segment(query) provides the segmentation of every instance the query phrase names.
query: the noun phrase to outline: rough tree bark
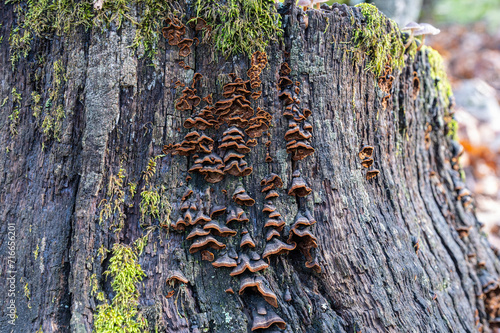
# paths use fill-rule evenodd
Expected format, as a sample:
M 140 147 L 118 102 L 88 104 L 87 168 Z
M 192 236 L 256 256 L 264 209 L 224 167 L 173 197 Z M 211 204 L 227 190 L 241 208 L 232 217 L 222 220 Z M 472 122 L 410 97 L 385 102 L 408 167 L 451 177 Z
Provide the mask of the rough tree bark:
M 222 86 L 232 81 L 230 73 L 245 80 L 251 63 L 246 55 L 223 60 L 207 42 L 192 46 L 190 56 L 180 57 L 178 48 L 161 41 L 161 52 L 153 67 L 147 59 L 138 59 L 130 47 L 135 29 L 129 24 L 107 32 L 77 31 L 69 38 L 36 39 L 29 56 L 12 69 L 6 41 L 14 23 L 13 5 L 0 4 L 2 45 L 0 52 L 1 97 L 9 97 L 0 114 L 0 176 L 2 279 L 8 278 L 9 226 L 15 225 L 15 304 L 18 312 L 14 327 L 9 322 L 8 297 L 2 305 L 1 332 L 91 332 L 98 309 L 97 291 L 102 291 L 110 302 L 115 293 L 104 273 L 109 267 L 111 254 L 98 251 L 117 243 L 128 245 L 147 234 L 147 245 L 137 260 L 146 274 L 139 286 L 139 311 L 147 318 L 150 331 L 171 332 L 248 332 L 255 325 L 256 307 L 264 304 L 268 315 L 272 309 L 286 324 L 285 332 L 458 332 L 491 331 L 487 305 L 494 297 L 500 265 L 482 232 L 467 197 L 458 197 L 459 174 L 453 167 L 456 147 L 447 135 L 446 117 L 450 111 L 439 96 L 426 53 L 420 53 L 400 71 L 396 71 L 386 108 L 382 102 L 384 94 L 375 75 L 353 62 L 349 48 L 353 31 L 352 17 L 361 18 L 360 10 L 339 5 L 335 10 L 311 11 L 306 29 L 300 9 L 294 8 L 283 13 L 284 42 L 267 47 L 268 64 L 260 74 L 262 95 L 250 103 L 255 111 L 258 106 L 272 115 L 271 127 L 244 158 L 253 171 L 248 177 L 226 176 L 221 182 L 207 183 L 199 173 L 188 173 L 196 158 L 168 154 L 157 158 L 154 174 L 149 160 L 162 154 L 163 145 L 181 142 L 189 131 L 182 126 L 192 112 L 175 109 L 184 88 L 191 85 L 195 72 L 204 76 L 194 85 L 200 98 L 212 94 L 214 103 L 225 99 Z M 264 203 L 270 200 L 286 223 L 278 238 L 286 242 L 298 213 L 310 212 L 317 223 L 310 228 L 319 245 L 310 251 L 321 270 L 307 268 L 301 241 L 291 253 L 269 256 L 269 267 L 248 277 L 264 276 L 266 285 L 277 297 L 277 308 L 263 302 L 255 288 L 239 293 L 241 276 L 230 277 L 231 268 L 215 268 L 198 253 L 188 252 L 193 241 L 185 239 L 192 226 L 181 232 L 159 226 L 159 219 L 149 216 L 141 220 L 142 189 L 157 189 L 163 203 L 170 202 L 172 224 L 183 214 L 182 197 L 188 188 L 194 191 L 189 200 L 207 214 L 216 205 L 245 209 L 249 222 L 229 225 L 238 232 L 236 236 L 217 239 L 239 254 L 262 255 L 266 242 Z M 291 122 L 286 116 L 286 99 L 278 98 L 280 69 L 286 60 L 291 68 L 290 79 L 299 83 L 300 110 L 309 109 L 314 154 L 296 162 L 286 150 L 285 134 Z M 65 112 L 59 140 L 47 140 L 33 115 L 34 102 L 29 98 L 34 90 L 42 95 L 42 104 L 54 86 L 54 64 L 61 60 L 66 78 L 60 91 Z M 110 197 L 109 184 L 117 179 L 121 167 L 125 176 L 117 187 L 126 199 L 117 205 L 124 211 L 123 228 L 115 233 L 112 224 L 119 220 L 116 214 L 108 219 L 100 213 L 116 197 Z M 273 172 L 285 182 L 277 198 L 266 200 L 260 182 Z M 373 146 L 374 167 L 381 173 L 368 181 L 358 153 L 364 145 Z M 298 169 L 313 193 L 302 198 L 287 195 Z M 253 206 L 237 206 L 231 196 L 240 184 L 255 201 Z M 256 243 L 255 254 L 239 247 L 244 227 Z M 223 156 L 219 147 L 225 125 L 204 131 L 216 141 L 214 151 Z M 174 270 L 182 271 L 189 283 L 165 283 Z M 20 111 L 15 133 L 10 132 L 10 114 L 17 104 Z M 14 86 L 23 99 L 17 103 L 11 95 Z M 0 294 L 8 295 L 9 283 L 0 284 Z M 193 38 L 196 32 L 187 26 L 186 36 Z M 211 250 L 217 259 L 224 251 Z M 416 72 L 420 83 L 417 87 L 412 72 Z M 273 162 L 265 162 L 268 151 Z M 190 70 L 178 65 L 183 60 Z M 275 324 L 267 331 L 280 330 Z M 231 286 L 235 294 L 224 292 Z M 138 192 L 130 193 L 134 183 Z

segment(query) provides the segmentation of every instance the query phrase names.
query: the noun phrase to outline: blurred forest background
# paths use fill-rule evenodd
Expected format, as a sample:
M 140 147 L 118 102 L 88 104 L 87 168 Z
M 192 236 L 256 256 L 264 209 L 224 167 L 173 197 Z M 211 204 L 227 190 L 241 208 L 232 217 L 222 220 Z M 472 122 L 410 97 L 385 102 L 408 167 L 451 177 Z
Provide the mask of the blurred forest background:
M 441 30 L 440 34 L 426 38 L 426 44 L 430 45 L 443 56 L 455 98 L 455 117 L 459 124 L 458 139 L 464 147 L 464 154 L 460 161 L 466 171 L 466 186 L 473 191 L 476 201 L 476 210 L 479 221 L 485 224 L 484 229 L 493 245 L 500 249 L 500 35 L 500 0 L 385 0 L 363 1 L 350 0 L 342 3 L 353 5 L 363 2 L 368 2 L 373 4 L 403 27 L 410 21 L 430 23 Z M 328 1 L 329 5 L 335 1 Z

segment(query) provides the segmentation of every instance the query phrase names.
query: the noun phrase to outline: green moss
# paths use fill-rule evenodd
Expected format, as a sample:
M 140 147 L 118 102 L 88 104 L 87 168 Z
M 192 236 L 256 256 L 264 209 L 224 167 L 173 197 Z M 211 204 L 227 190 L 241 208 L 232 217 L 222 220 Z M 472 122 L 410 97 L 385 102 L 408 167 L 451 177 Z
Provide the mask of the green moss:
M 367 22 L 363 25 L 357 22 L 353 23 L 357 25 L 351 41 L 354 46 L 353 52 L 355 61 L 360 63 L 366 54 L 368 61 L 366 69 L 372 71 L 375 75 L 379 76 L 384 72 L 385 65 L 389 64 L 392 69 L 401 69 L 404 65 L 404 46 L 401 38 L 401 34 L 395 22 L 387 18 L 374 6 L 370 4 L 363 3 L 355 6 L 361 9 L 361 11 Z
M 452 95 L 452 90 L 451 85 L 448 79 L 445 68 L 443 59 L 439 52 L 435 50 L 429 46 L 424 45 L 421 50 L 427 57 L 430 66 L 431 74 L 430 72 L 432 78 L 435 82 L 436 88 L 445 106 L 449 106 L 449 100 Z
M 99 205 L 101 209 L 99 217 L 100 224 L 102 224 L 106 221 L 110 221 L 110 229 L 114 229 L 115 232 L 119 232 L 124 226 L 126 215 L 124 212 L 125 194 L 124 185 L 125 171 L 121 166 L 117 175 L 110 175 L 106 197 L 108 198 L 102 200 Z
M 22 98 L 20 93 L 17 93 L 17 89 L 14 87 L 11 91 L 12 109 L 11 113 L 8 117 L 9 121 L 9 126 L 10 134 L 13 136 L 17 135 L 18 131 L 17 130 L 17 126 L 19 122 L 19 117 Z
M 447 136 L 456 141 L 460 140 L 458 138 L 458 132 L 459 126 L 458 122 L 454 119 L 451 119 L 447 124 Z
M 281 22 L 280 17 L 277 13 L 273 1 L 261 0 L 226 0 L 222 2 L 218 0 L 196 0 L 195 4 L 196 8 L 196 16 L 205 20 L 212 28 L 207 37 L 211 39 L 218 50 L 227 57 L 242 53 L 250 55 L 255 51 L 264 51 L 269 42 L 278 40 L 282 35 Z
M 147 328 L 147 321 L 141 315 L 138 310 L 138 301 L 140 295 L 136 285 L 141 281 L 145 274 L 138 262 L 137 252 L 129 246 L 117 243 L 113 246 L 109 269 L 104 272 L 105 277 L 111 277 L 111 286 L 115 295 L 110 305 L 107 301 L 97 307 L 97 314 L 94 319 L 94 332 L 99 333 L 120 333 L 124 332 L 131 333 L 136 333 L 145 332 Z
M 42 109 L 40 104 L 41 100 L 41 95 L 39 94 L 35 91 L 33 91 L 31 95 L 32 101 L 32 105 L 33 115 L 36 119 L 41 113 L 41 111 Z
M 101 10 L 94 10 L 92 0 L 29 0 L 25 1 L 13 0 L 8 0 L 4 3 L 14 3 L 15 8 L 17 24 L 12 31 L 9 40 L 11 59 L 13 67 L 22 58 L 27 56 L 31 48 L 31 44 L 34 37 L 44 37 L 48 35 L 60 35 L 71 34 L 79 28 L 88 29 L 95 27 L 102 30 L 106 30 L 113 24 L 119 29 L 125 20 L 136 26 L 136 35 L 131 46 L 135 48 L 144 47 L 144 53 L 151 57 L 157 53 L 158 41 L 161 35 L 161 28 L 164 20 L 171 11 L 170 2 L 161 0 L 105 0 Z M 137 22 L 131 14 L 132 6 L 137 10 L 137 16 L 141 18 Z

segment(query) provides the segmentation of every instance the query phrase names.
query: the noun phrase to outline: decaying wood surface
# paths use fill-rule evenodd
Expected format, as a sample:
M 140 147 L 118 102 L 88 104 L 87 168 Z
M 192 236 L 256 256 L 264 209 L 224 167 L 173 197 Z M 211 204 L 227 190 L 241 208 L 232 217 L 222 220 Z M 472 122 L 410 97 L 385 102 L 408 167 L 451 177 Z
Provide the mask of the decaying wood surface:
M 244 208 L 249 222 L 231 224 L 237 236 L 215 238 L 239 254 L 262 255 L 266 242 L 264 205 L 270 200 L 286 223 L 278 238 L 286 242 L 298 212 L 310 211 L 317 223 L 310 228 L 319 246 L 310 250 L 320 269 L 309 269 L 299 245 L 289 253 L 270 256 L 265 271 L 231 277 L 232 268 L 215 268 L 198 253 L 188 251 L 193 242 L 185 239 L 192 227 L 180 232 L 159 227 L 153 228 L 139 263 L 147 275 L 140 286 L 140 310 L 147 317 L 151 331 L 168 332 L 249 332 L 255 326 L 256 310 L 260 305 L 277 314 L 286 325 L 284 332 L 458 332 L 491 331 L 489 312 L 484 302 L 495 308 L 500 264 L 481 231 L 469 199 L 458 198 L 459 173 L 453 169 L 453 143 L 446 135 L 446 116 L 450 109 L 440 101 L 425 53 L 420 53 L 399 72 L 395 71 L 388 104 L 375 76 L 352 62 L 350 40 L 353 33 L 350 14 L 361 15 L 357 10 L 338 5 L 335 10 L 311 11 L 306 30 L 299 8 L 284 14 L 285 43 L 271 45 L 267 51 L 268 63 L 260 75 L 262 95 L 250 103 L 254 111 L 258 107 L 272 115 L 269 129 L 244 158 L 253 172 L 244 178 L 227 175 L 218 183 L 207 183 L 202 175 L 188 172 L 196 158 L 169 154 L 157 159 L 156 173 L 148 183 L 162 192 L 172 205 L 171 222 L 176 222 L 181 215 L 182 196 L 190 187 L 193 200 L 207 215 L 215 205 Z M 147 59 L 138 59 L 129 47 L 134 35 L 133 27 L 126 25 L 120 30 L 77 32 L 70 37 L 36 41 L 30 54 L 13 72 L 6 43 L 13 20 L 12 5 L 0 4 L 4 42 L 0 51 L 1 95 L 3 100 L 15 86 L 23 98 L 17 136 L 9 133 L 10 100 L 0 114 L 0 185 L 2 233 L 1 253 L 7 253 L 7 224 L 16 224 L 16 294 L 17 316 L 15 328 L 8 324 L 6 302 L 2 307 L 1 330 L 20 332 L 90 332 L 98 303 L 91 291 L 91 276 L 95 274 L 108 299 L 114 297 L 108 280 L 102 275 L 109 263 L 97 252 L 102 245 L 109 250 L 115 242 L 130 244 L 143 235 L 147 225 L 158 226 L 158 219 L 141 220 L 139 191 L 145 186 L 144 172 L 151 158 L 162 154 L 163 145 L 180 143 L 189 131 L 182 126 L 193 111 L 180 111 L 175 108 L 184 88 L 191 85 L 195 72 L 204 76 L 194 85 L 200 98 L 212 94 L 213 103 L 223 100 L 223 85 L 232 81 L 231 73 L 245 81 L 251 64 L 248 57 L 218 58 L 209 44 L 193 45 L 187 58 L 179 55 L 180 48 L 161 41 L 162 51 L 152 67 Z M 310 109 L 313 154 L 295 162 L 286 150 L 285 134 L 290 124 L 278 84 L 283 62 L 291 67 L 290 80 L 299 84 L 300 109 Z M 45 96 L 51 88 L 53 62 L 61 59 L 67 76 L 63 91 L 64 117 L 60 142 L 50 140 L 43 144 L 41 129 L 36 126 L 29 97 L 34 90 Z M 136 182 L 139 193 L 127 197 L 124 228 L 116 235 L 107 222 L 99 223 L 102 199 L 106 199 L 110 176 L 117 175 L 121 166 L 125 171 L 124 187 Z M 264 301 L 255 288 L 239 293 L 242 277 L 264 277 L 265 284 L 277 297 L 277 308 Z M 273 172 L 285 182 L 277 198 L 266 200 L 260 182 Z M 301 198 L 287 195 L 297 169 L 313 193 Z M 370 180 L 358 154 L 364 146 L 373 146 L 373 167 L 381 172 Z M 255 202 L 254 206 L 239 206 L 232 201 L 233 191 L 240 185 Z M 206 129 L 205 134 L 215 140 L 214 150 L 223 156 L 217 148 L 227 125 Z M 186 284 L 166 284 L 167 276 L 177 269 L 190 281 Z M 244 227 L 256 244 L 255 249 L 239 248 Z M 2 259 L 2 278 L 8 273 L 5 255 Z M 417 72 L 420 85 L 415 92 L 413 71 Z M 196 37 L 196 31 L 187 26 L 186 37 Z M 7 294 L 7 284 L 0 284 L 1 295 Z M 272 325 L 267 332 L 278 331 L 280 326 Z M 224 251 L 211 250 L 217 259 Z M 25 284 L 30 290 L 29 300 L 25 295 Z M 273 162 L 265 162 L 268 151 Z M 182 60 L 191 70 L 178 65 Z M 227 213 L 218 219 L 224 224 Z

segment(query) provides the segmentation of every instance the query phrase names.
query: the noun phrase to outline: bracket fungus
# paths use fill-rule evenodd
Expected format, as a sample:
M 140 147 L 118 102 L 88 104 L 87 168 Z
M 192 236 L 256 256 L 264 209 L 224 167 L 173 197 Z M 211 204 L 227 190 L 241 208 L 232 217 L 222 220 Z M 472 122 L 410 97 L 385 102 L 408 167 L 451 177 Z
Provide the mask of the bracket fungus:
M 169 273 L 166 280 L 166 283 L 172 282 L 172 284 L 174 284 L 176 280 L 177 281 L 181 283 L 187 284 L 189 282 L 188 280 L 181 271 L 177 270 L 173 270 L 169 272 Z
M 247 270 L 253 273 L 266 269 L 269 265 L 266 263 L 261 259 L 256 260 L 252 260 L 249 256 L 245 254 L 241 254 L 238 259 L 238 265 L 234 268 L 230 274 L 230 276 L 235 276 L 239 275 L 243 273 Z
M 242 248 L 245 246 L 247 246 L 251 248 L 255 248 L 256 246 L 255 242 L 254 241 L 249 233 L 245 233 L 242 238 L 240 243 L 240 247 Z
M 299 170 L 295 170 L 292 176 L 293 178 L 291 186 L 288 191 L 288 194 L 292 196 L 304 197 L 310 194 L 312 190 L 312 189 L 308 187 L 304 179 L 303 179 Z
M 249 220 L 244 210 L 239 207 L 235 209 L 231 209 L 228 214 L 226 221 L 226 224 L 228 224 L 232 222 L 236 222 L 245 223 L 249 221 Z
M 362 147 L 362 148 L 358 154 L 359 158 L 362 160 L 366 158 L 370 158 L 372 155 L 375 147 L 366 145 Z
M 206 236 L 210 234 L 210 231 L 208 230 L 204 230 L 201 226 L 197 225 L 196 225 L 188 235 L 186 238 L 188 240 L 194 239 L 194 238 Z
M 227 237 L 236 235 L 237 233 L 236 231 L 220 224 L 218 221 L 212 221 L 208 223 L 204 226 L 205 231 L 206 230 L 210 230 L 212 234 L 217 235 L 215 236 Z
M 212 263 L 212 266 L 219 268 L 221 267 L 225 267 L 232 268 L 237 266 L 237 261 L 233 258 L 230 257 L 227 252 L 225 254 L 220 257 Z
M 255 204 L 255 200 L 249 196 L 246 192 L 246 191 L 242 186 L 238 186 L 233 194 L 233 198 L 232 196 L 233 201 L 239 205 L 244 206 L 252 206 Z
M 377 177 L 380 172 L 378 169 L 370 169 L 372 170 L 368 170 L 366 174 L 366 179 L 369 180 L 373 179 L 373 178 Z
M 282 188 L 283 186 L 283 182 L 281 178 L 276 174 L 274 173 L 270 173 L 266 178 L 261 181 L 261 186 L 263 186 L 262 192 L 266 192 L 272 190 L 276 188 Z
M 241 295 L 248 289 L 255 291 L 261 295 L 268 303 L 274 307 L 278 307 L 278 304 L 276 295 L 267 285 L 267 280 L 262 276 L 249 276 L 241 278 L 240 285 L 239 294 Z
M 185 26 L 181 23 L 179 19 L 175 18 L 168 18 L 164 21 L 166 22 L 167 26 L 162 29 L 162 33 L 164 37 L 168 40 L 169 45 L 178 45 L 186 31 Z
M 277 325 L 279 329 L 283 330 L 286 328 L 286 324 L 284 320 L 280 317 L 273 311 L 272 310 L 268 310 L 266 315 L 259 315 L 255 309 L 253 312 L 253 318 L 252 329 L 250 330 L 254 331 L 260 329 L 266 329 L 275 324 Z
M 226 207 L 224 206 L 219 205 L 212 207 L 212 208 L 210 212 L 210 217 L 213 219 L 218 216 L 224 214 L 226 210 Z
M 212 262 L 214 261 L 214 254 L 211 252 L 207 250 L 202 250 L 201 253 L 202 260 Z
M 193 243 L 189 249 L 189 252 L 192 254 L 205 249 L 208 248 L 212 248 L 218 250 L 222 249 L 226 247 L 226 245 L 216 240 L 214 237 L 210 236 L 205 236 L 203 237 L 198 239 L 194 242 Z
M 285 244 L 285 243 L 276 238 L 272 238 L 272 240 L 266 244 L 262 257 L 264 259 L 272 255 L 278 255 L 286 253 L 295 249 L 296 247 L 296 243 Z

